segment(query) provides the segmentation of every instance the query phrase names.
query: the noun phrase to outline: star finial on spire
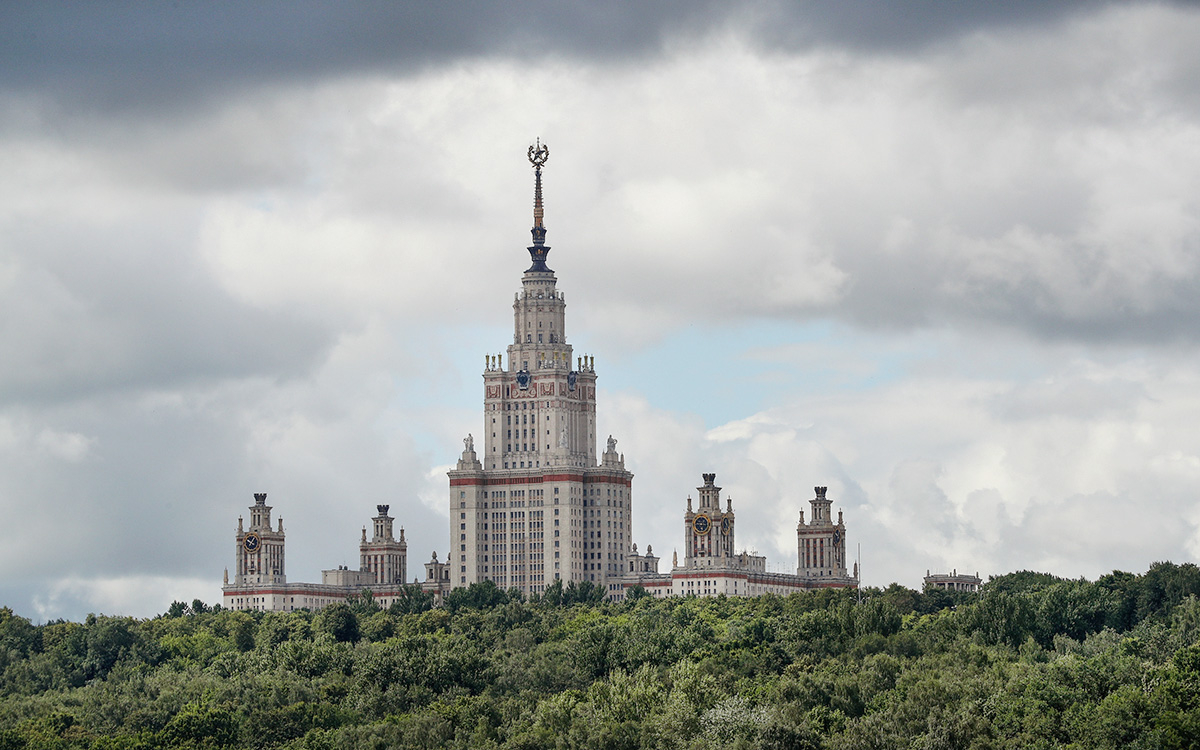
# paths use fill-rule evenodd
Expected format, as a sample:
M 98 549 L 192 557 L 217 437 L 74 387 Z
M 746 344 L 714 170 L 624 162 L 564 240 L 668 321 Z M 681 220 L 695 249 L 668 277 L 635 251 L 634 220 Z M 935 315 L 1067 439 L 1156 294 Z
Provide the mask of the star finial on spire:
M 540 136 L 534 145 L 529 146 L 528 157 L 535 170 L 534 225 L 531 231 L 533 243 L 528 249 L 534 264 L 526 271 L 551 272 L 545 264 L 546 256 L 550 248 L 544 245 L 546 230 L 544 223 L 544 210 L 542 194 L 541 169 L 548 160 L 549 152 L 548 147 L 540 143 Z
M 548 147 L 540 143 L 540 136 L 536 141 L 535 145 L 530 146 L 528 152 L 530 162 L 538 171 L 545 164 L 548 159 L 549 152 Z

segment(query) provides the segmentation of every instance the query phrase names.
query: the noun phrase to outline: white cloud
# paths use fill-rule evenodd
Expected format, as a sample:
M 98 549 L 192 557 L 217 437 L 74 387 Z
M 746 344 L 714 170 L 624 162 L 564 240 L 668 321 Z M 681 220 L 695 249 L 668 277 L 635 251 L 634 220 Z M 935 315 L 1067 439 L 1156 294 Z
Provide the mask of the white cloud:
M 82 460 L 88 455 L 94 442 L 94 438 L 73 432 L 59 432 L 44 428 L 37 436 L 36 441 L 37 446 L 51 455 L 62 460 L 70 462 L 77 462 Z
M 795 511 L 806 508 L 813 484 L 828 485 L 836 506 L 845 508 L 851 543 L 862 542 L 868 584 L 884 585 L 894 579 L 916 587 L 925 568 L 976 570 L 994 574 L 1027 568 L 1094 577 L 1115 568 L 1141 570 L 1157 559 L 1184 559 L 1195 552 L 1198 520 L 1190 510 L 1200 467 L 1200 454 L 1187 450 L 1197 409 L 1195 393 L 1200 383 L 1190 356 L 1156 371 L 1140 367 L 1136 358 L 1112 362 L 1070 360 L 1033 381 L 986 379 L 945 372 L 937 377 L 915 376 L 851 395 L 820 391 L 704 433 L 694 427 L 675 443 L 705 471 L 717 470 L 738 511 L 739 538 L 784 561 L 795 558 Z M 659 450 L 631 454 L 634 470 L 662 481 L 674 475 L 681 498 L 700 473 L 683 469 L 677 456 L 664 466 Z M 639 538 L 656 535 L 678 545 L 683 504 L 678 498 L 635 531 Z M 976 344 L 958 340 L 951 350 L 968 357 Z
M 71 576 L 52 582 L 47 592 L 33 595 L 33 606 L 38 620 L 42 622 L 65 617 L 76 617 L 79 611 L 89 611 L 98 614 L 149 617 L 165 612 L 173 601 L 183 601 L 189 604 L 198 597 L 210 605 L 220 602 L 220 581 L 207 578 L 175 578 L 160 576 L 89 577 Z
M 447 487 L 448 483 L 447 472 L 455 468 L 453 463 L 434 467 L 426 474 L 424 484 L 420 489 L 418 494 L 421 502 L 433 512 L 443 516 L 449 516 L 448 496 Z
M 444 471 L 467 431 L 479 434 L 478 356 L 503 349 L 531 217 L 526 142 L 539 134 L 554 150 L 545 175 L 551 263 L 568 298 L 569 339 L 602 361 L 655 351 L 688 331 L 696 341 L 746 339 L 645 368 L 649 380 L 602 393 L 599 436 L 614 434 L 635 473 L 635 537 L 666 557 L 681 537 L 680 510 L 702 472 L 715 471 L 739 508 L 739 539 L 783 564 L 795 554 L 792 528 L 814 485 L 827 485 L 868 557 L 868 582 L 909 582 L 925 567 L 1050 567 L 1059 574 L 1090 574 L 1200 552 L 1193 496 L 1200 460 L 1192 446 L 1200 367 L 1178 342 L 1194 342 L 1200 316 L 1200 108 L 1195 107 L 1197 13 L 1188 7 L 1140 5 L 1075 13 L 1070 23 L 981 26 L 977 33 L 883 54 L 829 45 L 766 49 L 736 30 L 682 37 L 634 62 L 477 57 L 387 74 L 302 77 L 286 85 L 231 87 L 182 112 L 53 110 L 28 97 L 0 127 L 0 317 L 0 514 L 0 556 L 15 580 L 63 589 L 59 601 L 84 602 L 80 570 L 104 580 L 206 580 L 224 565 L 236 516 L 253 491 L 267 491 L 289 525 L 289 575 L 300 581 L 355 557 L 359 526 L 384 502 L 417 540 L 445 540 Z M 694 403 L 664 407 L 650 393 L 695 393 Z M 53 536 L 70 553 L 42 560 L 38 543 Z M 814 342 L 805 326 L 825 323 L 832 333 Z

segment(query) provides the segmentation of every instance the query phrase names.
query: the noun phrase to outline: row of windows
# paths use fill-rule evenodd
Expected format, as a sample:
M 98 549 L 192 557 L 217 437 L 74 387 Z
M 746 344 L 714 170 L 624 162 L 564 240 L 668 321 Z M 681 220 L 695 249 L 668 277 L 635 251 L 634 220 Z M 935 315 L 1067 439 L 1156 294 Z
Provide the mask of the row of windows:
M 523 424 L 532 423 L 535 415 L 521 415 L 519 424 Z M 513 415 L 506 416 L 508 426 L 513 424 Z M 546 421 L 550 421 L 551 417 L 547 414 Z
M 509 403 L 504 403 L 504 410 L 531 410 L 537 408 L 535 402 L 525 401 Z M 550 408 L 551 402 L 545 400 L 543 408 Z M 492 423 L 496 423 L 494 417 Z M 494 407 L 499 405 L 493 404 Z M 554 402 L 558 405 L 558 402 Z
M 532 430 L 523 429 L 518 431 L 517 438 L 524 439 L 530 438 Z M 513 430 L 509 429 L 507 432 L 506 438 L 510 440 L 513 439 Z M 550 430 L 546 430 L 546 436 L 551 435 Z M 547 444 L 547 449 L 549 449 L 549 444 Z M 507 450 L 512 450 L 511 447 Z
M 597 406 L 591 401 L 594 397 L 594 390 L 585 389 L 581 386 L 576 397 L 570 400 L 544 401 L 542 408 L 555 408 L 566 409 L 572 412 L 580 412 L 594 414 Z M 485 411 L 496 411 L 501 410 L 508 411 L 533 410 L 537 408 L 536 401 L 528 400 L 506 401 L 498 403 L 485 404 Z M 532 399 L 535 395 L 532 388 L 524 394 L 505 385 L 503 399 Z M 527 369 L 528 363 L 524 362 L 522 367 Z M 491 424 L 495 424 L 494 416 Z
M 558 343 L 556 337 L 554 333 L 549 333 L 549 343 Z M 543 333 L 539 332 L 537 335 L 537 343 L 546 343 L 543 339 Z M 531 334 L 527 333 L 526 343 L 533 343 Z
M 535 443 L 508 443 L 506 446 L 506 452 L 523 452 L 536 451 L 537 449 Z M 520 468 L 530 468 L 525 466 L 522 460 Z M 550 444 L 546 443 L 546 450 L 550 450 Z M 519 446 L 516 448 L 512 447 L 514 446 Z M 536 465 L 540 466 L 540 462 Z

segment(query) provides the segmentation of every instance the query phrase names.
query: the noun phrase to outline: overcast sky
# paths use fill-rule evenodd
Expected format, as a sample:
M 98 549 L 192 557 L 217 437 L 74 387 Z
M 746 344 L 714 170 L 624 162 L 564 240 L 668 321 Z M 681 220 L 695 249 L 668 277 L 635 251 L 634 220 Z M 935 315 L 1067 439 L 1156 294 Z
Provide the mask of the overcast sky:
M 851 547 L 861 546 L 864 584 L 919 586 L 927 569 L 999 574 L 1026 568 L 1086 578 L 1200 556 L 1200 7 L 1181 3 L 837 3 L 774 2 L 478 3 L 7 3 L 0 9 L 0 603 L 37 620 L 105 613 L 153 616 L 175 599 L 218 601 L 223 568 L 233 565 L 235 521 L 262 491 L 286 522 L 290 581 L 319 581 L 321 569 L 357 562 L 358 531 L 384 502 L 407 531 L 410 577 L 448 544 L 446 473 L 468 432 L 481 433 L 483 359 L 511 342 L 511 298 L 527 265 L 533 179 L 524 151 L 539 136 L 553 151 L 545 172 L 549 259 L 568 302 L 568 341 L 597 362 L 600 439 L 612 433 L 634 474 L 634 539 L 666 559 L 681 544 L 686 498 L 710 471 L 733 499 L 741 542 L 784 571 L 796 566 L 795 521 L 819 484 L 845 513 Z

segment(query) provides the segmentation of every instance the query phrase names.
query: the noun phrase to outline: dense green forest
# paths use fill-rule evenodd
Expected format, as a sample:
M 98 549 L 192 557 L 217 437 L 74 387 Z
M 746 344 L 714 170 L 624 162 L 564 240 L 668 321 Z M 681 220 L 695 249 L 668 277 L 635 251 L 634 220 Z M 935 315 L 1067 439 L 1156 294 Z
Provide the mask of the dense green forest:
M 1091 583 L 1026 572 L 993 578 L 980 594 L 921 593 L 895 585 L 883 590 L 814 592 L 787 597 L 651 599 L 640 591 L 623 604 L 601 604 L 597 588 L 569 586 L 532 601 L 485 584 L 454 592 L 442 608 L 417 591 L 387 611 L 365 597 L 315 613 L 247 613 L 179 603 L 152 620 L 90 615 L 84 623 L 54 622 L 39 626 L 0 608 L 0 748 L 434 748 L 1171 748 L 1200 747 L 1200 569 L 1160 562 L 1143 575 L 1116 572 Z

